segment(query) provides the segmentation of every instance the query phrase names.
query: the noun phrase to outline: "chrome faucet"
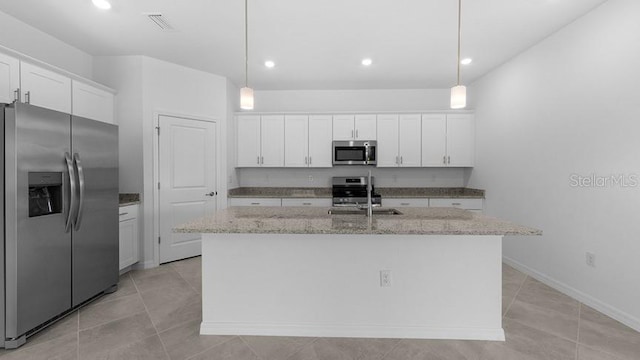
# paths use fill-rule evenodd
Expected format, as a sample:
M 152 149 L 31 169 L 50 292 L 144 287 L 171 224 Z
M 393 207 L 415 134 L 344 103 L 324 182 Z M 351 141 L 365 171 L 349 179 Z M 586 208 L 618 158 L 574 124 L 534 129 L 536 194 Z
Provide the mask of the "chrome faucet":
M 370 169 L 368 173 L 367 190 L 367 215 L 368 217 L 372 217 L 373 213 L 372 194 L 373 189 L 372 182 L 372 174 Z

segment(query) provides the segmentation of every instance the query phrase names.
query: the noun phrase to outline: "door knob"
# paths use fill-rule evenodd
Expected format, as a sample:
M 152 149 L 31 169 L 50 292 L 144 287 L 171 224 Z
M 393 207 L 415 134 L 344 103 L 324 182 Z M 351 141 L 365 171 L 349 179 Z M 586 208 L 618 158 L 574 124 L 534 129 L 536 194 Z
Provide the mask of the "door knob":
M 205 194 L 205 196 L 213 196 L 217 195 L 217 191 L 215 192 L 212 191 L 212 192 Z

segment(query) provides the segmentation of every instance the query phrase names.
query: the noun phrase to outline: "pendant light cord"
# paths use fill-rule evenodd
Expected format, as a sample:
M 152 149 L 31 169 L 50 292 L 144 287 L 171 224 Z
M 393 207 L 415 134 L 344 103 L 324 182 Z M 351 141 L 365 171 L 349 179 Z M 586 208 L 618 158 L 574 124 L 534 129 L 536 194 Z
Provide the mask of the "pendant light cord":
M 461 46 L 461 1 L 463 0 L 459 0 L 458 9 L 458 37 L 457 58 L 457 85 L 460 85 L 460 60 L 461 62 L 460 56 L 461 50 L 460 52 Z
M 248 87 L 248 9 L 247 5 L 249 0 L 245 0 L 245 87 Z

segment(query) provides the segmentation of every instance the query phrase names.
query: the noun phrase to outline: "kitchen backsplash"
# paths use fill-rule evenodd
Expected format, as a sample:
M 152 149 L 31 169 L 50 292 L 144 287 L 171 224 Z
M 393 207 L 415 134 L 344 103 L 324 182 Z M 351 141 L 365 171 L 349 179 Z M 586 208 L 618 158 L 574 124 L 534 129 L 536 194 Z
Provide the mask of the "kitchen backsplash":
M 372 174 L 376 179 L 376 186 L 381 187 L 461 187 L 465 186 L 465 170 L 461 168 L 379 168 L 363 166 L 346 166 L 338 167 L 317 169 L 249 168 L 237 169 L 238 182 L 241 187 L 331 187 L 331 178 L 335 176 L 366 176 L 370 168 L 372 170 Z

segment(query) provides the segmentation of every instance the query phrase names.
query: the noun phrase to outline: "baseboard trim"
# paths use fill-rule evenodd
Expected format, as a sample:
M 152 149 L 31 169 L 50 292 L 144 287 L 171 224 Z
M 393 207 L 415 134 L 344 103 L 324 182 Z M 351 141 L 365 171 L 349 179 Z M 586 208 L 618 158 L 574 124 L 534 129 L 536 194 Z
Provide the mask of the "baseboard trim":
M 503 262 L 520 271 L 553 288 L 614 319 L 635 330 L 640 332 L 640 319 L 633 316 L 593 297 L 551 277 L 519 262 L 506 256 L 503 256 Z
M 153 260 L 149 260 L 151 261 L 139 262 L 132 265 L 131 266 L 131 270 L 143 270 L 157 267 L 158 266 Z
M 367 338 L 394 338 L 417 339 L 478 340 L 505 341 L 505 335 L 503 329 L 448 328 L 439 328 L 412 326 L 362 326 L 340 325 L 288 324 L 229 323 L 202 321 L 200 328 L 200 335 L 251 335 L 274 336 L 315 337 L 344 337 Z

